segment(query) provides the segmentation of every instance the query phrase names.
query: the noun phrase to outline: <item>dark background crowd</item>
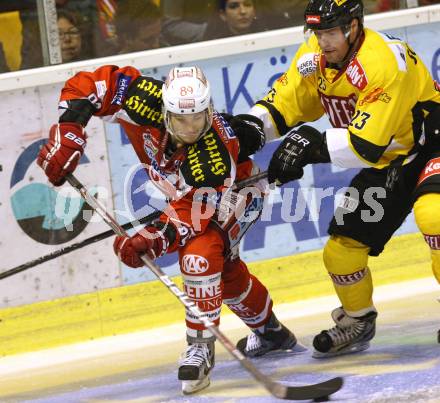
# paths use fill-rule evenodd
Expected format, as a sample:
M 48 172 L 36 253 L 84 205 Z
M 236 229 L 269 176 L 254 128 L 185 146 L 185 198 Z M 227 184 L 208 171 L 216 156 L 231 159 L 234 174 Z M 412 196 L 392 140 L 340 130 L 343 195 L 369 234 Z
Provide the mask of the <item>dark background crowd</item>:
M 58 36 L 63 63 L 100 57 L 146 50 L 207 40 L 296 26 L 303 24 L 303 13 L 308 0 L 132 0 L 56 0 Z M 0 0 L 0 73 L 43 66 L 49 63 L 44 58 L 43 45 L 47 40 L 44 29 L 42 35 L 37 0 L 20 0 L 12 1 Z M 364 0 L 367 13 L 381 12 L 402 8 L 440 3 L 440 0 Z

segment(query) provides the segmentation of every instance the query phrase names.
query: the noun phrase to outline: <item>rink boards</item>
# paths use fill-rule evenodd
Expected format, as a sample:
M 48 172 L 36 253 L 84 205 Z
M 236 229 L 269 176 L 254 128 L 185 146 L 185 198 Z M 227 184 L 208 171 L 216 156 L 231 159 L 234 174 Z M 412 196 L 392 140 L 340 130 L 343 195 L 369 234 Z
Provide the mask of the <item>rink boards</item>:
M 116 288 L 18 307 L 4 309 L 0 313 L 1 324 L 0 343 L 1 355 L 8 355 L 119 334 L 157 327 L 184 320 L 184 310 L 181 304 L 160 282 L 146 282 L 134 285 Z M 251 271 L 258 276 L 270 291 L 275 305 L 283 303 L 310 299 L 320 296 L 333 294 L 333 287 L 322 262 L 322 251 L 314 251 L 250 264 Z M 389 284 L 401 281 L 426 277 L 431 275 L 429 251 L 420 234 L 408 234 L 393 238 L 380 257 L 370 259 L 370 266 L 375 284 Z M 176 284 L 181 284 L 180 277 L 175 277 Z M 227 306 L 222 313 L 228 312 Z

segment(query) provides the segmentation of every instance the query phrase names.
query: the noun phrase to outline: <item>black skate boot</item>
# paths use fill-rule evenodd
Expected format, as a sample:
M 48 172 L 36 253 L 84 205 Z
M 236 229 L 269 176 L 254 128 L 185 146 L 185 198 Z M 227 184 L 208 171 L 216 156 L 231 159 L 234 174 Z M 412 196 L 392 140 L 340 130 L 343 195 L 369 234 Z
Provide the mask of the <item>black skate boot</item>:
M 336 326 L 328 330 L 324 330 L 314 338 L 313 343 L 315 350 L 313 353 L 313 358 L 323 358 L 346 354 L 354 353 L 368 349 L 370 345 L 369 341 L 375 336 L 375 322 L 377 315 L 377 311 L 372 311 L 361 317 L 357 318 L 349 316 L 341 306 L 332 312 L 332 317 L 336 324 Z
M 262 332 L 256 329 L 248 336 L 238 341 L 237 347 L 245 356 L 252 357 L 256 357 L 261 356 L 271 351 L 280 350 L 284 350 L 301 352 L 306 350 L 303 346 L 299 345 L 296 338 L 292 332 L 279 322 L 275 315 L 272 313 L 271 317 L 264 327 L 264 331 Z
M 182 356 L 179 363 L 180 365 L 178 371 L 178 379 L 182 381 L 182 392 L 185 394 L 189 394 L 194 393 L 209 386 L 210 383 L 209 374 L 215 363 L 215 346 L 214 342 L 209 342 L 207 343 L 197 343 L 189 344 Z

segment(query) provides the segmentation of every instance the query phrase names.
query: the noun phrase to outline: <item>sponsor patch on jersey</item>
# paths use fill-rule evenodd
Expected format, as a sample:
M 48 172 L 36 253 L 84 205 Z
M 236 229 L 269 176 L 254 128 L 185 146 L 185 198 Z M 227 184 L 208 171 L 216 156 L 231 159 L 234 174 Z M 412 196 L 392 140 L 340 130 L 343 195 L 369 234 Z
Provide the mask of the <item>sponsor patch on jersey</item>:
M 318 63 L 319 58 L 319 54 L 313 53 L 307 53 L 298 59 L 297 66 L 298 71 L 301 76 L 306 77 L 312 74 L 316 71 Z
M 359 105 L 361 106 L 367 103 L 373 103 L 377 101 L 381 101 L 385 103 L 389 103 L 391 101 L 391 97 L 386 93 L 384 91 L 382 88 L 377 88 L 366 95 L 363 99 L 359 101 Z
M 306 23 L 309 24 L 319 24 L 321 21 L 320 15 L 306 15 Z
M 361 64 L 357 58 L 354 58 L 350 63 L 347 68 L 346 73 L 347 80 L 354 86 L 361 90 L 365 89 L 368 83 L 368 80 L 365 72 Z
M 188 285 L 185 282 L 184 287 L 185 293 L 192 299 L 197 301 L 197 306 L 204 311 L 212 311 L 218 309 L 222 306 L 222 286 L 219 284 L 196 286 L 195 287 Z M 214 321 L 220 315 L 220 311 L 216 311 L 216 317 L 214 317 Z
M 144 126 L 152 126 L 156 128 L 160 128 L 163 126 L 162 103 L 162 90 L 161 90 L 163 82 L 149 77 L 140 76 L 134 80 L 129 89 L 123 107 L 124 109 L 132 120 L 139 125 Z
M 116 87 L 116 93 L 111 102 L 111 104 L 115 104 L 120 105 L 122 104 L 122 100 L 125 95 L 127 92 L 129 85 L 131 81 L 132 77 L 124 75 L 125 74 L 120 73 L 117 80 Z
M 434 80 L 434 89 L 439 92 L 440 92 L 440 83 L 438 83 L 438 82 Z
M 359 282 L 360 281 L 364 278 L 367 273 L 368 268 L 364 268 L 360 270 L 346 275 L 339 275 L 331 273 L 329 273 L 331 277 L 333 282 L 337 285 L 341 286 L 352 285 Z
M 185 254 L 182 259 L 182 269 L 185 273 L 190 274 L 201 274 L 205 272 L 209 269 L 209 263 L 206 258 L 198 255 L 192 254 Z
M 147 128 L 143 134 L 142 132 L 142 136 L 144 141 L 143 146 L 146 153 L 150 159 L 154 159 L 154 156 L 157 154 L 158 150 L 153 141 L 152 135 L 150 130 Z
M 213 187 L 219 186 L 224 184 L 224 180 L 229 177 L 231 169 L 230 155 L 228 151 L 217 133 L 212 130 L 210 130 L 195 143 L 191 145 L 188 145 L 186 158 L 182 164 L 181 169 L 181 173 L 187 184 L 197 188 L 208 186 Z
M 347 97 L 329 96 L 319 92 L 321 102 L 331 123 L 333 128 L 347 128 L 351 121 L 355 111 L 356 103 L 357 99 L 354 93 Z
M 105 95 L 107 91 L 106 81 L 105 80 L 95 81 L 95 85 L 97 92 L 97 94 L 98 98 L 102 99 Z
M 428 163 L 427 163 L 420 176 L 417 185 L 421 184 L 424 181 L 428 178 L 434 175 L 440 175 L 440 157 L 439 157 L 431 159 Z
M 215 112 L 213 115 L 213 125 L 219 133 L 223 140 L 227 143 L 231 140 L 236 138 L 234 131 L 230 125 L 222 115 Z
M 431 249 L 436 250 L 440 250 L 440 235 L 425 235 L 424 233 L 424 239 Z
M 356 199 L 346 195 L 344 195 L 341 200 L 338 206 L 338 208 L 344 209 L 345 210 L 349 212 L 354 212 L 357 208 L 359 204 L 359 200 Z
M 283 73 L 277 80 L 277 82 L 278 82 L 283 86 L 287 86 L 288 84 L 288 82 L 287 73 Z
M 263 208 L 264 198 L 260 197 L 255 197 L 251 199 L 253 200 L 247 202 L 242 195 L 238 194 L 243 199 L 237 201 L 238 208 L 234 208 L 234 214 L 237 218 L 236 223 L 232 227 L 228 229 L 227 233 L 230 243 L 230 247 L 237 245 L 252 224 L 255 222 Z M 240 204 L 248 203 L 244 210 L 242 214 L 237 217 L 237 212 L 241 211 Z M 220 219 L 220 213 L 219 215 L 219 221 Z

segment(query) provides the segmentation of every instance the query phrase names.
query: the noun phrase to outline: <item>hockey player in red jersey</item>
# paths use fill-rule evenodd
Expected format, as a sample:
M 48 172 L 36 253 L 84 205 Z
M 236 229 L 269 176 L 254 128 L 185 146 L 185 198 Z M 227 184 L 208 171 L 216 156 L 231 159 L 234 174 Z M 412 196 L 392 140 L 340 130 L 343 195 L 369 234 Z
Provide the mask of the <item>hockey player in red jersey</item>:
M 160 218 L 131 237 L 116 237 L 113 249 L 123 263 L 134 268 L 144 266 L 139 255 L 146 254 L 153 259 L 177 250 L 185 291 L 215 324 L 219 325 L 221 305 L 225 303 L 253 332 L 253 349 L 246 352 L 248 356 L 262 355 L 272 350 L 293 348 L 297 343 L 295 336 L 279 322 L 272 311 L 272 301 L 265 286 L 248 271 L 247 265 L 238 257 L 238 242 L 249 227 L 258 217 L 262 208 L 264 191 L 245 194 L 233 190 L 233 183 L 259 172 L 249 157 L 264 145 L 265 139 L 261 121 L 250 115 L 227 116 L 227 120 L 213 109 L 210 86 L 202 71 L 196 67 L 173 68 L 165 82 L 144 76 L 134 67 L 104 66 L 93 72 L 81 72 L 67 81 L 62 91 L 59 105 L 60 121 L 50 129 L 49 140 L 39 154 L 38 163 L 44 170 L 51 183 L 57 186 L 64 183 L 66 174 L 74 171 L 88 139 L 84 129 L 92 115 L 104 117 L 120 124 L 124 129 L 137 155 L 153 181 L 167 196 L 169 203 Z M 187 341 L 188 345 L 181 359 L 178 374 L 184 393 L 193 393 L 209 385 L 209 374 L 214 365 L 214 338 L 199 320 L 186 310 Z

